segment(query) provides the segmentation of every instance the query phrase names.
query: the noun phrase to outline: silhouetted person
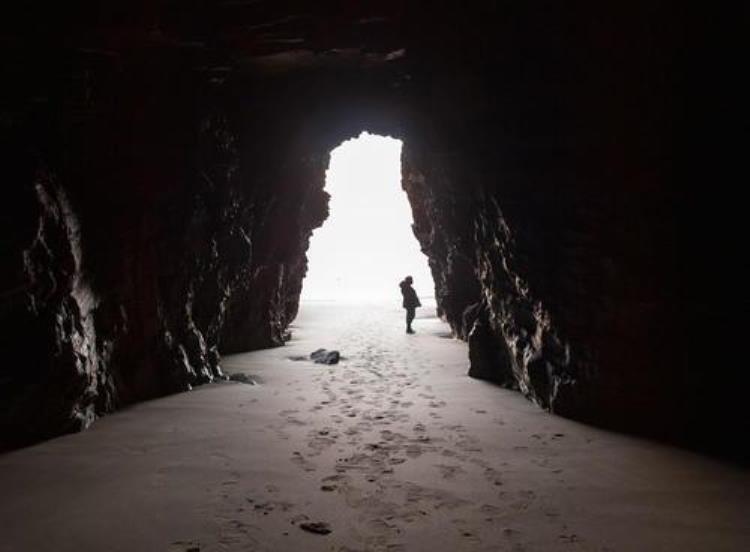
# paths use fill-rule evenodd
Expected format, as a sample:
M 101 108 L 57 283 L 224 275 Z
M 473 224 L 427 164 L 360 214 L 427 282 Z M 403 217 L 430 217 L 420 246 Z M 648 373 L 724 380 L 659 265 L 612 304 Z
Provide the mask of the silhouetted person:
M 415 291 L 412 286 L 413 280 L 412 276 L 408 276 L 399 284 L 403 298 L 403 306 L 406 310 L 406 333 L 413 334 L 414 332 L 411 327 L 411 324 L 415 317 L 415 308 L 422 306 Z

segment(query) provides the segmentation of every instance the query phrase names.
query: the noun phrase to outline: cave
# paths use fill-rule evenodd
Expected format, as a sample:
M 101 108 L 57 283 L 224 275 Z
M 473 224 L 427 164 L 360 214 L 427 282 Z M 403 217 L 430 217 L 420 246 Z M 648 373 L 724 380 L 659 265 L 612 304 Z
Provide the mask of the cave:
M 94 452 L 96 435 L 164 402 L 241 387 L 227 382 L 233 364 L 284 356 L 298 322 L 304 346 L 306 327 L 297 320 L 311 236 L 329 217 L 325 178 L 331 150 L 364 131 L 401 140 L 401 184 L 411 206 L 414 236 L 429 262 L 438 317 L 422 321 L 447 358 L 462 358 L 460 385 L 487 396 L 489 416 L 509 401 L 550 425 L 564 424 L 674 450 L 734 489 L 747 486 L 748 418 L 743 406 L 748 377 L 741 360 L 742 274 L 721 250 L 730 236 L 741 236 L 739 205 L 711 188 L 715 182 L 736 181 L 728 144 L 738 131 L 730 118 L 707 114 L 727 82 L 720 73 L 729 63 L 702 29 L 708 18 L 696 8 L 636 4 L 385 1 L 381 2 L 205 1 L 188 2 L 76 2 L 71 5 L 13 7 L 4 15 L 0 131 L 3 164 L 1 310 L 3 363 L 0 367 L 0 457 L 4 479 L 23 482 L 23 456 L 76 448 Z M 731 516 L 711 549 L 741 549 L 747 542 L 747 522 Z M 554 542 L 527 543 L 530 549 L 552 550 L 581 540 L 566 529 Z M 623 535 L 615 549 L 656 549 L 660 540 L 636 542 Z M 717 517 L 728 504 L 748 506 L 735 495 L 726 503 L 700 502 Z M 30 549 L 30 531 L 15 533 L 9 549 Z M 387 550 L 386 537 L 358 543 L 363 550 Z M 478 551 L 475 532 L 466 529 L 457 535 Z M 164 549 L 168 542 L 135 540 L 133 545 Z M 330 538 L 320 526 L 307 524 L 306 534 Z M 607 541 L 594 530 L 587 544 Z M 500 524 L 508 543 L 517 534 Z

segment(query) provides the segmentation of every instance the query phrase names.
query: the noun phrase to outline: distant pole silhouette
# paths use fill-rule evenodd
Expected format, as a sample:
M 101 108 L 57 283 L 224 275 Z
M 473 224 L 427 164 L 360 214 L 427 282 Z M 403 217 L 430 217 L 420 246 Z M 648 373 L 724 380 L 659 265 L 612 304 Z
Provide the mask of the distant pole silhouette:
M 411 334 L 415 333 L 411 326 L 412 322 L 415 317 L 415 309 L 421 305 L 416 292 L 412 286 L 413 282 L 412 276 L 407 276 L 399 284 L 403 298 L 403 306 L 406 311 L 406 333 Z

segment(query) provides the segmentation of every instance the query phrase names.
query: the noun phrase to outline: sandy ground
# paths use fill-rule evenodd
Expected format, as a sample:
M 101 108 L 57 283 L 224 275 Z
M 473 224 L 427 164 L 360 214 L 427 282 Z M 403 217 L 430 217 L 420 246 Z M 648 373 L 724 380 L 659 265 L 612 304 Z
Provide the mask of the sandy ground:
M 448 328 L 434 317 L 418 318 L 414 337 L 402 334 L 402 310 L 306 304 L 295 328 L 295 338 L 287 347 L 227 357 L 223 362 L 226 372 L 252 374 L 262 382 L 257 385 L 227 382 L 136 406 L 98 421 L 91 430 L 0 456 L 0 551 L 14 551 L 366 551 L 505 550 L 514 551 L 750 551 L 750 475 L 747 471 L 684 451 L 604 431 L 548 415 L 515 393 L 466 377 L 467 346 L 447 336 Z M 347 359 L 332 367 L 288 359 L 322 347 L 339 349 Z M 328 535 L 309 531 L 329 528 Z

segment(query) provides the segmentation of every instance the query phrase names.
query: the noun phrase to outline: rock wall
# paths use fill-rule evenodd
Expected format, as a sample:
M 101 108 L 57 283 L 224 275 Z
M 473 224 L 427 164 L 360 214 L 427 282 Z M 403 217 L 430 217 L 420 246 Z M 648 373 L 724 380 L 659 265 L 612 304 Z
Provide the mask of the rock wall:
M 722 242 L 723 223 L 710 217 L 713 198 L 700 192 L 706 148 L 697 152 L 700 87 L 686 87 L 705 43 L 694 42 L 695 14 L 658 8 L 573 5 L 530 11 L 503 6 L 479 21 L 474 14 L 456 13 L 445 28 L 435 27 L 418 47 L 424 58 L 442 61 L 415 68 L 410 77 L 420 94 L 418 128 L 404 148 L 403 185 L 411 200 L 415 218 L 414 231 L 431 263 L 440 312 L 470 348 L 470 375 L 518 389 L 544 409 L 581 420 L 716 450 L 749 450 L 732 438 L 749 428 L 740 407 L 747 377 L 720 343 L 736 332 L 729 305 L 736 301 L 719 291 L 718 273 L 705 265 L 708 234 Z M 716 369 L 730 385 L 707 383 Z M 707 201 L 702 223 L 696 207 Z M 734 271 L 719 261 L 727 278 Z M 475 37 L 470 48 L 460 40 Z
M 4 205 L 14 209 L 3 209 L 3 233 L 6 245 L 12 247 L 15 254 L 13 271 L 3 271 L 3 320 L 9 322 L 3 326 L 3 350 L 6 354 L 0 375 L 3 436 L 9 426 L 26 428 L 29 433 L 49 431 L 58 432 L 81 430 L 92 422 L 96 412 L 111 409 L 114 398 L 113 380 L 107 370 L 113 343 L 98 331 L 99 296 L 92 288 L 84 272 L 80 222 L 65 191 L 51 174 L 40 168 L 28 175 L 28 187 L 16 196 L 26 209 L 20 213 L 18 203 Z M 24 354 L 14 357 L 13 350 L 22 350 Z
M 27 67 L 15 66 L 18 102 L 3 112 L 3 158 L 11 188 L 2 206 L 3 255 L 1 319 L 5 360 L 0 377 L 0 448 L 14 447 L 57 434 L 86 428 L 97 416 L 131 403 L 186 389 L 222 377 L 219 351 L 247 350 L 283 344 L 287 325 L 295 316 L 306 265 L 305 253 L 311 233 L 327 216 L 327 200 L 320 177 L 327 159 L 288 159 L 288 149 L 266 150 L 243 147 L 242 140 L 259 140 L 273 131 L 263 125 L 241 125 L 245 118 L 232 86 L 205 68 L 202 56 L 177 45 L 138 40 L 111 51 L 66 50 L 53 60 L 65 69 L 56 69 L 49 60 L 40 60 L 50 82 L 33 82 Z

